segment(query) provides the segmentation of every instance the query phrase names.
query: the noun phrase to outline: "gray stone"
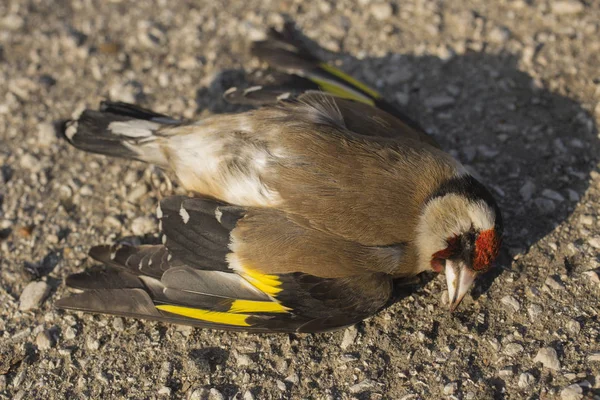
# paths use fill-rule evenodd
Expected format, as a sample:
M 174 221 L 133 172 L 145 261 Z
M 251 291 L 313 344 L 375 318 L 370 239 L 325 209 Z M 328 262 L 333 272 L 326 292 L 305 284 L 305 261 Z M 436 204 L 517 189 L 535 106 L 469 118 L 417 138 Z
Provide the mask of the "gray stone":
M 30 282 L 25 288 L 21 294 L 19 301 L 19 310 L 25 311 L 37 308 L 42 304 L 49 294 L 51 289 L 47 283 L 43 281 L 36 281 L 34 282 Z
M 149 217 L 142 216 L 144 217 L 138 217 L 134 219 L 131 225 L 131 230 L 134 235 L 139 236 L 150 233 L 154 232 L 157 228 L 155 220 Z
M 427 107 L 434 110 L 445 108 L 451 106 L 455 103 L 455 99 L 449 95 L 443 94 L 438 94 L 429 97 L 425 99 L 424 104 Z
M 583 390 L 581 386 L 577 384 L 572 384 L 561 390 L 560 395 L 562 400 L 578 400 L 583 399 Z
M 543 189 L 541 193 L 541 195 L 549 199 L 554 200 L 558 202 L 562 202 L 565 201 L 565 197 L 556 191 L 549 189 Z
M 376 19 L 380 21 L 386 20 L 392 16 L 393 12 L 393 7 L 388 3 L 375 3 L 371 5 L 370 10 L 371 15 Z
M 519 377 L 518 384 L 519 387 L 523 389 L 528 388 L 534 384 L 535 384 L 535 378 L 532 374 L 528 373 L 521 373 Z
M 366 379 L 362 381 L 349 387 L 349 391 L 354 394 L 360 393 L 368 390 L 372 390 L 376 385 L 376 382 L 373 381 L 369 379 Z
M 253 362 L 251 358 L 246 354 L 239 354 L 239 352 L 236 356 L 237 365 L 243 367 L 251 365 Z
M 456 382 L 451 382 L 447 384 L 446 384 L 443 389 L 443 393 L 446 395 L 451 395 L 455 394 L 458 389 L 458 383 Z
M 596 236 L 588 239 L 588 244 L 594 248 L 596 249 L 600 249 L 600 237 Z
M 21 156 L 20 161 L 20 166 L 25 169 L 30 171 L 36 173 L 40 171 L 42 167 L 40 160 L 33 155 L 28 153 L 26 153 Z
M 343 337 L 340 347 L 344 350 L 345 350 L 353 344 L 357 338 L 358 332 L 355 326 L 351 326 L 345 329 Z
M 556 206 L 553 200 L 545 198 L 537 198 L 533 201 L 538 208 L 540 212 L 547 215 L 552 213 L 556 210 Z
M 37 138 L 37 144 L 43 147 L 47 147 L 56 142 L 57 137 L 56 136 L 55 130 L 52 124 L 48 123 L 42 123 L 38 125 Z
M 520 188 L 519 193 L 521 196 L 523 200 L 528 201 L 532 198 L 536 187 L 534 183 L 530 181 L 528 181 Z
M 218 390 L 215 388 L 211 388 L 209 392 L 208 400 L 225 400 L 225 398 L 223 394 Z
M 490 31 L 489 36 L 490 41 L 497 43 L 503 43 L 507 41 L 510 37 L 511 34 L 509 29 L 505 27 L 495 27 Z
M 158 391 L 158 395 L 161 396 L 165 396 L 170 397 L 172 389 L 171 388 L 166 386 L 162 386 Z
M 550 288 L 554 290 L 563 290 L 566 288 L 565 287 L 561 280 L 557 277 L 553 276 L 549 276 L 545 281 L 545 285 Z
M 47 350 L 54 346 L 53 340 L 49 332 L 45 330 L 40 332 L 39 332 L 36 337 L 36 344 L 39 350 Z
M 504 345 L 503 353 L 507 355 L 512 357 L 517 355 L 523 352 L 524 350 L 523 346 L 517 343 L 510 343 L 505 346 Z
M 515 297 L 508 295 L 504 296 L 501 300 L 502 305 L 503 304 L 512 310 L 512 311 L 517 312 L 519 311 L 521 306 L 519 302 Z
M 86 340 L 86 348 L 91 351 L 95 351 L 99 349 L 100 345 L 100 342 L 97 340 L 91 337 L 87 337 Z
M 555 349 L 550 347 L 541 348 L 538 352 L 534 359 L 534 362 L 540 362 L 544 367 L 555 370 L 560 370 L 561 366 L 560 367 L 560 362 L 558 358 L 558 355 Z
M 568 15 L 580 13 L 584 10 L 584 5 L 580 1 L 574 0 L 554 0 L 550 2 L 551 8 L 552 13 L 559 15 Z
M 290 374 L 289 376 L 285 378 L 285 381 L 294 384 L 298 384 L 299 382 L 299 378 L 298 374 L 294 372 L 295 373 Z
M 593 362 L 600 362 L 600 352 L 596 352 L 591 354 L 587 357 L 588 361 Z

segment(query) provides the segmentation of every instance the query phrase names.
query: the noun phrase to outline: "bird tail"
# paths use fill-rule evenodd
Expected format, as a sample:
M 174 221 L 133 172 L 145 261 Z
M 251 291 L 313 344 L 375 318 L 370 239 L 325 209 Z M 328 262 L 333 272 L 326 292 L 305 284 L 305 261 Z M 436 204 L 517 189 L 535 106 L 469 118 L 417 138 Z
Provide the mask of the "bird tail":
M 77 120 L 67 121 L 64 126 L 64 136 L 74 147 L 90 152 L 124 158 L 134 159 L 158 165 L 166 165 L 166 160 L 156 140 L 160 136 L 160 132 L 165 126 L 178 124 L 180 122 L 167 116 L 130 104 L 119 102 L 102 102 L 99 110 L 86 109 Z
M 268 33 L 267 39 L 259 41 L 253 43 L 252 48 L 253 55 L 264 61 L 275 69 L 290 74 L 294 74 L 310 81 L 321 90 L 337 96 L 365 103 L 374 106 L 381 100 L 381 95 L 371 88 L 332 66 L 322 61 L 317 57 L 304 45 L 299 33 L 295 28 L 292 22 L 287 22 L 281 31 L 271 29 Z
M 279 72 L 287 74 L 287 78 L 279 76 L 274 79 L 281 81 L 279 87 L 261 86 L 256 86 L 242 90 L 237 89 L 228 91 L 225 96 L 226 100 L 233 103 L 254 105 L 260 102 L 264 104 L 273 103 L 293 97 L 309 90 L 320 90 L 341 98 L 361 102 L 380 109 L 396 117 L 415 129 L 423 131 L 420 125 L 395 105 L 384 99 L 381 94 L 368 86 L 337 68 L 322 61 L 305 45 L 300 33 L 295 28 L 293 22 L 287 21 L 281 31 L 271 28 L 268 32 L 266 39 L 254 42 L 251 49 L 252 54 Z M 271 94 L 270 102 L 267 100 Z

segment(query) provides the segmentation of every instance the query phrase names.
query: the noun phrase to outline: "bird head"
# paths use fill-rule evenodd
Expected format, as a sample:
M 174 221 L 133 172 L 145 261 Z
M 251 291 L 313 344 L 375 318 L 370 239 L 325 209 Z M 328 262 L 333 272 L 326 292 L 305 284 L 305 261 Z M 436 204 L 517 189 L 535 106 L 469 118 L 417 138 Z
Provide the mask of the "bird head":
M 476 277 L 490 269 L 500 249 L 502 237 L 502 218 L 497 204 L 487 189 L 471 176 L 466 175 L 444 182 L 440 187 L 425 203 L 418 226 L 417 243 L 421 267 L 422 271 L 428 269 L 438 272 L 445 272 L 448 287 L 450 310 L 455 310 L 471 287 Z

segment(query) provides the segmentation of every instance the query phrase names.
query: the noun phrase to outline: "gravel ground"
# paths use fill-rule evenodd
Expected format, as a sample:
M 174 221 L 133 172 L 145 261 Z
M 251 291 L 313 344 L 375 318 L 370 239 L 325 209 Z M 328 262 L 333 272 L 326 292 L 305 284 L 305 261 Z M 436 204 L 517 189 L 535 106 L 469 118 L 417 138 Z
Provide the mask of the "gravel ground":
M 563 399 L 600 398 L 599 294 L 600 290 L 600 140 L 596 126 L 600 119 L 600 3 L 590 0 L 409 1 L 383 2 L 364 0 L 267 1 L 253 0 L 191 1 L 3 0 L 0 7 L 0 399 L 124 398 L 249 399 L 309 398 L 320 399 Z M 258 64 L 247 55 L 247 43 L 269 25 L 280 25 L 286 16 L 295 20 L 317 53 L 375 87 L 414 115 L 449 151 L 480 174 L 499 200 L 507 223 L 505 245 L 496 272 L 481 280 L 456 314 L 448 314 L 442 277 L 431 276 L 398 289 L 399 301 L 377 315 L 345 331 L 314 335 L 256 335 L 212 331 L 127 319 L 56 311 L 52 302 L 66 294 L 63 278 L 93 264 L 85 255 L 91 245 L 128 237 L 152 237 L 158 226 L 153 212 L 158 199 L 179 190 L 159 170 L 140 164 L 77 152 L 57 137 L 52 124 L 106 98 L 133 102 L 176 116 L 190 117 L 234 110 L 221 100 L 220 93 Z

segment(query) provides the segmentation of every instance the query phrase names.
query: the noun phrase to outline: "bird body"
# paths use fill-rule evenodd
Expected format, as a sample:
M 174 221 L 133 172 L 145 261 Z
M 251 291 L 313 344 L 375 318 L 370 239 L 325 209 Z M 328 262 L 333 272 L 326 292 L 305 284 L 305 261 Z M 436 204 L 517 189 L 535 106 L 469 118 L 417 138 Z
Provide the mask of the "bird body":
M 193 197 L 172 196 L 162 201 L 156 211 L 163 234 L 163 244 L 137 247 L 116 245 L 94 247 L 89 254 L 107 266 L 70 277 L 66 283 L 85 292 L 59 301 L 60 307 L 149 318 L 208 327 L 262 331 L 324 331 L 354 323 L 376 312 L 390 299 L 393 279 L 414 276 L 424 271 L 446 269 L 453 305 L 459 303 L 478 271 L 486 269 L 497 253 L 501 234 L 500 213 L 490 194 L 411 120 L 390 113 L 376 103 L 341 95 L 339 87 L 330 94 L 310 90 L 292 98 L 277 93 L 277 100 L 261 108 L 242 113 L 216 115 L 194 122 L 183 122 L 129 104 L 105 102 L 99 111 L 85 110 L 78 120 L 69 122 L 65 134 L 74 146 L 98 153 L 136 159 L 173 171 L 185 189 L 197 195 Z M 356 81 L 348 82 L 357 92 L 375 95 Z M 262 89 L 242 92 L 267 97 Z M 319 65 L 327 74 L 336 71 Z M 325 82 L 322 74 L 316 82 Z

